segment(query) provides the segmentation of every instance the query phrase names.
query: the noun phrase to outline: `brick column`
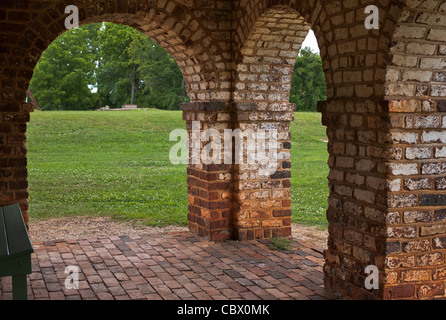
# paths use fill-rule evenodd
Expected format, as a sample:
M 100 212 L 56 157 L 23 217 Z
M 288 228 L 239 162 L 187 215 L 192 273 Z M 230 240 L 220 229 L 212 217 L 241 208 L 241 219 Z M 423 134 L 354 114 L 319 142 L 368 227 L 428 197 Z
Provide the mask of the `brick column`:
M 28 212 L 28 190 L 26 136 L 26 124 L 30 119 L 29 114 L 33 109 L 33 104 L 22 104 L 4 99 L 0 102 L 1 117 L 0 118 L 0 206 L 3 206 L 19 202 L 25 222 L 27 224 L 29 219 Z M 3 98 L 7 96 L 3 94 Z
M 249 149 L 264 150 L 266 155 L 273 161 L 265 163 L 258 161 L 252 164 L 246 162 L 236 165 L 236 173 L 234 179 L 236 210 L 234 214 L 234 227 L 237 239 L 242 240 L 264 239 L 279 236 L 291 236 L 291 201 L 290 182 L 291 172 L 290 151 L 291 147 L 289 125 L 294 119 L 295 104 L 285 103 L 272 103 L 264 110 L 259 111 L 256 103 L 235 103 L 236 115 L 237 122 L 236 127 L 242 131 L 258 132 L 262 136 L 264 131 L 265 140 L 261 139 L 251 142 L 243 141 L 243 150 Z M 275 168 L 267 175 L 267 169 Z M 275 148 L 275 154 L 271 154 Z
M 224 130 L 233 128 L 231 116 L 231 104 L 226 102 L 195 102 L 179 106 L 183 113 L 183 118 L 186 122 L 187 129 L 189 134 L 189 162 L 187 176 L 189 207 L 188 205 L 188 218 L 190 231 L 209 240 L 225 240 L 233 237 L 232 217 L 233 203 L 232 171 L 233 165 L 224 162 L 224 149 L 221 154 L 220 163 L 204 163 L 200 153 L 193 151 L 194 147 L 200 152 L 210 143 L 210 139 L 203 136 L 206 129 L 216 129 L 221 137 L 220 143 L 223 148 Z
M 261 173 L 259 163 L 237 165 L 234 180 L 236 207 L 234 214 L 235 230 L 239 240 L 249 240 L 291 235 L 291 195 L 290 191 L 291 161 L 290 122 L 294 120 L 295 105 L 289 103 L 293 67 L 303 42 L 310 28 L 299 13 L 286 6 L 275 6 L 258 17 L 240 52 L 235 80 L 234 103 L 236 111 L 236 128 L 243 130 L 266 130 L 266 141 L 254 142 L 250 149 L 262 147 L 262 143 L 277 149 L 276 161 L 278 165 L 277 171 L 268 176 Z M 277 130 L 277 137 L 271 137 L 273 130 Z
M 388 197 L 386 256 L 384 262 L 384 287 L 383 298 L 388 299 L 429 298 L 445 295 L 446 263 L 446 168 L 444 147 L 446 142 L 445 130 L 446 120 L 444 113 L 446 109 L 446 100 L 394 100 L 389 102 L 389 107 L 392 130 L 389 139 L 391 150 L 387 164 L 389 176 L 388 181 L 390 188 Z
M 368 99 L 346 98 L 344 99 L 331 99 L 318 105 L 319 111 L 322 112 L 323 124 L 327 127 L 329 159 L 328 164 L 330 168 L 329 179 L 329 193 L 327 216 L 329 228 L 328 248 L 325 253 L 325 286 L 355 299 L 379 298 L 382 294 L 377 290 L 369 290 L 365 289 L 366 266 L 375 265 L 381 273 L 380 290 L 383 286 L 382 272 L 386 252 L 387 192 L 393 186 L 388 184 L 385 162 L 389 153 L 387 141 L 389 124 L 386 115 L 386 104 Z

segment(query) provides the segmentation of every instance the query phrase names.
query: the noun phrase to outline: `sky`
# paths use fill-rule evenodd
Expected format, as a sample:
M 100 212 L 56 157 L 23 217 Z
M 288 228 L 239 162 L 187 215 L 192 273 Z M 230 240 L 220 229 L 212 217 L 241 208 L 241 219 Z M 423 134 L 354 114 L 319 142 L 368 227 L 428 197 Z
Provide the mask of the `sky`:
M 320 52 L 316 38 L 314 33 L 311 29 L 307 37 L 303 43 L 302 46 L 302 48 L 309 47 L 314 51 L 312 52 L 320 53 Z

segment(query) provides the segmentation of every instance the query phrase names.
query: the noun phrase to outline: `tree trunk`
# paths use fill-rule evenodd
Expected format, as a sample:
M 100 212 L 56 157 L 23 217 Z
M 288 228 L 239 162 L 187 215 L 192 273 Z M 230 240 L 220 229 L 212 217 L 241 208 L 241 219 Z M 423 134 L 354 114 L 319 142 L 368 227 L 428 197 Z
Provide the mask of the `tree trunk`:
M 130 104 L 134 104 L 135 89 L 136 83 L 135 79 L 136 77 L 136 72 L 138 68 L 138 66 L 136 65 L 134 65 L 132 73 L 130 75 L 130 79 L 132 88 L 131 89 L 131 97 Z

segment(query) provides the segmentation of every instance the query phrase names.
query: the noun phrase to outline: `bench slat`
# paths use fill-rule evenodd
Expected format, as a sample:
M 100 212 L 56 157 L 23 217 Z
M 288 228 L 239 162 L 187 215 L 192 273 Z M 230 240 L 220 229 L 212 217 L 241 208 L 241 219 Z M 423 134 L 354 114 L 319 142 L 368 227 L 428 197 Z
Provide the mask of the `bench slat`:
M 9 252 L 7 244 L 6 231 L 4 220 L 3 209 L 4 208 L 0 207 L 0 258 L 9 256 Z
M 25 254 L 32 253 L 33 251 L 32 245 L 27 231 L 25 226 L 20 208 L 18 204 L 14 204 L 9 206 L 3 207 L 4 222 L 6 227 L 7 237 L 9 252 L 9 256 L 12 257 Z

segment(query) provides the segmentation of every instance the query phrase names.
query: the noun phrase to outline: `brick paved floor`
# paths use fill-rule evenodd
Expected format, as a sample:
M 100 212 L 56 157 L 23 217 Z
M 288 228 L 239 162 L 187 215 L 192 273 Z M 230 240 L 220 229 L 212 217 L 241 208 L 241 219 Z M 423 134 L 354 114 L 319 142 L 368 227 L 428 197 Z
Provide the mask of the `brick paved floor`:
M 323 260 L 321 248 L 314 248 L 311 244 L 294 242 L 292 250 L 284 252 L 269 249 L 266 241 L 239 242 L 235 241 L 215 242 L 208 242 L 198 238 L 187 232 L 170 232 L 172 233 L 149 234 L 138 236 L 116 236 L 79 240 L 52 241 L 35 243 L 32 258 L 33 273 L 28 278 L 29 300 L 98 299 L 102 300 L 141 299 L 223 300 L 230 299 L 256 300 L 293 299 L 339 299 L 336 295 L 323 287 L 323 275 L 322 270 Z M 66 290 L 65 285 L 66 275 L 65 268 L 70 265 L 77 266 L 79 270 L 79 289 Z M 12 298 L 11 277 L 0 278 L 0 299 L 6 300 Z

